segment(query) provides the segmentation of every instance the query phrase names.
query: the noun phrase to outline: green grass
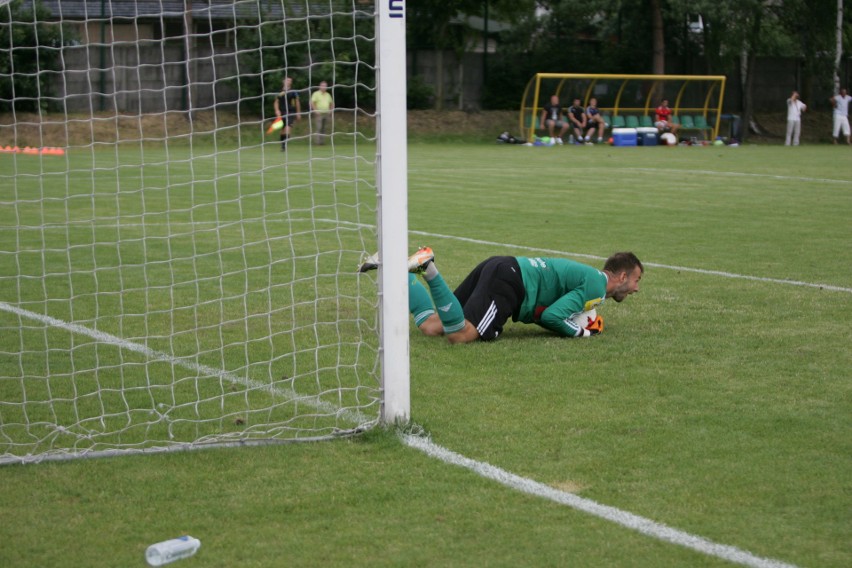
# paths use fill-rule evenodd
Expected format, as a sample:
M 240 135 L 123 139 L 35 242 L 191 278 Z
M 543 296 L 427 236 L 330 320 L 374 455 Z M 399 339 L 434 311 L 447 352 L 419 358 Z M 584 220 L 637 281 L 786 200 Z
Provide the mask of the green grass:
M 607 330 L 593 341 L 560 340 L 532 326 L 509 325 L 499 342 L 457 346 L 411 332 L 412 414 L 437 443 L 463 455 L 712 540 L 801 566 L 848 566 L 852 476 L 850 385 L 852 330 L 852 185 L 847 147 L 659 148 L 535 148 L 472 144 L 410 145 L 410 244 L 431 244 L 446 280 L 453 286 L 480 260 L 493 254 L 574 256 L 597 266 L 614 250 L 634 250 L 648 266 L 638 295 L 600 309 Z M 420 566 L 724 566 L 727 562 L 656 540 L 536 497 L 524 495 L 406 448 L 390 432 L 373 432 L 363 437 L 324 443 L 0 467 L 0 566 L 141 566 L 146 545 L 185 532 L 202 539 L 202 550 L 186 566 L 369 565 Z M 215 177 L 220 183 L 167 187 L 162 181 L 119 195 L 109 183 L 114 155 L 97 155 L 106 170 L 75 161 L 75 175 L 87 183 L 94 177 L 105 199 L 85 199 L 76 182 L 59 188 L 68 197 L 43 212 L 0 189 L 1 251 L 16 250 L 9 226 L 52 252 L 21 264 L 35 277 L 51 266 L 80 268 L 75 278 L 4 290 L 0 299 L 68 321 L 72 315 L 105 331 L 178 355 L 191 349 L 189 337 L 166 338 L 169 327 L 219 333 L 218 322 L 247 309 L 231 298 L 251 299 L 264 283 L 300 275 L 299 252 L 343 249 L 343 255 L 324 257 L 323 271 L 340 271 L 340 283 L 329 284 L 326 293 L 368 297 L 374 277 L 349 278 L 370 231 L 336 232 L 301 240 L 300 222 L 306 217 L 372 224 L 367 167 L 354 158 L 301 163 L 309 150 L 293 146 L 290 167 L 256 150 L 174 165 L 173 179 Z M 296 287 L 281 291 L 281 305 L 248 307 L 280 343 L 258 345 L 243 370 L 253 378 L 299 360 L 266 362 L 263 357 L 315 339 L 294 329 L 296 305 L 314 291 Z M 55 329 L 49 339 L 74 352 L 73 362 L 124 362 L 91 374 L 91 385 L 144 373 L 144 357 Z M 118 260 L 165 291 L 176 277 L 174 295 L 154 296 L 161 309 L 134 308 L 128 322 L 110 316 L 110 303 L 122 300 Z M 351 301 L 341 315 L 332 301 L 308 315 L 346 321 L 341 334 L 367 337 L 370 306 Z M 21 344 L 8 338 L 19 319 L 0 314 L 0 376 L 10 376 Z M 147 172 L 142 164 L 162 159 L 154 148 L 145 156 L 121 155 L 129 176 L 164 176 L 164 164 Z M 46 334 L 30 331 L 32 365 L 58 366 L 58 375 L 67 383 L 70 363 L 38 356 Z M 264 258 L 282 271 L 274 277 L 216 280 L 216 272 L 262 267 Z M 0 156 L 0 174 L 30 181 L 23 157 Z M 191 309 L 200 294 L 228 308 L 220 314 Z M 205 365 L 239 360 L 240 354 L 223 350 L 200 357 Z M 235 346 L 247 333 L 240 325 L 222 331 Z M 260 229 L 260 207 L 282 222 Z M 137 222 L 113 228 L 99 221 L 118 217 Z M 231 242 L 248 243 L 245 254 L 228 255 Z M 29 195 L 49 193 L 55 185 L 36 183 Z M 190 285 L 189 273 L 209 274 L 210 281 Z M 202 230 L 211 222 L 235 224 L 219 232 Z M 65 218 L 66 203 L 74 203 L 76 226 Z M 303 192 L 307 178 L 316 180 L 313 193 Z M 108 245 L 119 234 L 128 249 Z M 77 246 L 61 250 L 67 233 Z M 18 269 L 3 261 L 4 278 Z M 236 179 L 226 174 L 240 168 L 248 172 Z M 262 241 L 271 230 L 275 246 Z

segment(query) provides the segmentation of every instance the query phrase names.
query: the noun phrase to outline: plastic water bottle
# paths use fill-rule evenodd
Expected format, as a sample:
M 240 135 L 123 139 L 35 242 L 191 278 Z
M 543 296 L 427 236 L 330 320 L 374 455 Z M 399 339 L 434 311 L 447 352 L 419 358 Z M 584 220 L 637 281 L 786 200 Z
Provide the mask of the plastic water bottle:
M 195 554 L 201 546 L 200 540 L 190 536 L 184 536 L 173 539 L 154 544 L 148 547 L 145 555 L 147 563 L 151 566 L 161 566 L 177 560 L 189 557 Z
M 569 145 L 573 145 L 575 143 L 575 139 L 573 134 L 570 134 L 569 137 Z

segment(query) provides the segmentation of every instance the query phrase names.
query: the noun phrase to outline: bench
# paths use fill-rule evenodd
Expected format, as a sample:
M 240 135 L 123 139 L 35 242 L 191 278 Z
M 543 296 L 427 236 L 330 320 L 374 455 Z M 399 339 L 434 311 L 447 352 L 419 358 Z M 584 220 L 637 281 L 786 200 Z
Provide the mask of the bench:
M 712 133 L 713 129 L 707 122 L 706 118 L 702 115 L 690 116 L 692 115 L 684 115 L 680 116 L 673 116 L 672 118 L 674 123 L 680 125 L 679 132 L 686 131 L 696 131 L 701 133 L 704 139 L 709 139 Z

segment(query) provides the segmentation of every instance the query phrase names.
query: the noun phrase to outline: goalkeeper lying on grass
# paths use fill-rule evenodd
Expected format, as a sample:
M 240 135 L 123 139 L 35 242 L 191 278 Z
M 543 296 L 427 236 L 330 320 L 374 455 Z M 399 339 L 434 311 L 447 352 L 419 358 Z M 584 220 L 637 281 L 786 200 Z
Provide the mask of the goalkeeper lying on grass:
M 594 309 L 608 297 L 620 303 L 629 295 L 637 292 L 644 269 L 639 259 L 631 252 L 617 252 L 607 259 L 602 271 L 568 259 L 515 257 L 502 256 L 488 258 L 477 266 L 453 292 L 444 281 L 435 264 L 433 250 L 424 246 L 408 259 L 410 273 L 409 309 L 422 332 L 427 335 L 446 335 L 450 343 L 467 343 L 477 340 L 492 340 L 497 338 L 508 318 L 525 323 L 534 323 L 565 337 L 590 337 L 603 331 L 603 319 L 599 316 L 586 326 L 576 324 L 574 316 Z M 373 255 L 360 266 L 362 272 L 378 267 L 377 257 Z M 431 296 L 412 274 L 422 274 L 429 288 Z

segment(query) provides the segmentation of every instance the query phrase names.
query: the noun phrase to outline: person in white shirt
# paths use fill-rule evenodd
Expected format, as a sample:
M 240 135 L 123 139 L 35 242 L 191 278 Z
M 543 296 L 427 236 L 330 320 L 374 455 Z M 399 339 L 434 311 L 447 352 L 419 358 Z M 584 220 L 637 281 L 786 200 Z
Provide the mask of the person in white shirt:
M 791 95 L 787 100 L 787 105 L 788 109 L 785 145 L 790 146 L 792 140 L 792 145 L 798 146 L 800 137 L 801 127 L 801 113 L 807 110 L 807 106 L 803 102 L 799 100 L 799 92 L 793 91 Z
M 849 102 L 852 100 L 852 96 L 848 95 L 846 89 L 842 88 L 839 93 L 831 98 L 830 100 L 834 108 L 833 117 L 833 128 L 832 135 L 833 143 L 836 144 L 838 136 L 841 132 L 845 136 L 847 145 L 850 144 L 850 125 L 848 117 Z

